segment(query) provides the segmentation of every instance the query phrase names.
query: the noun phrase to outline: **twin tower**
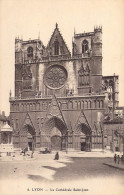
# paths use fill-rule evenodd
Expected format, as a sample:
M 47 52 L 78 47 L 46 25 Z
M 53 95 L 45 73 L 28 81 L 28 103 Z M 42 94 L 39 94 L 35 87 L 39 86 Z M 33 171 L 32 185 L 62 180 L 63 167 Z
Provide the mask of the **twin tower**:
M 42 95 L 51 95 L 52 91 L 45 86 L 43 82 L 43 77 L 44 73 L 50 65 L 56 65 L 54 64 L 62 65 L 66 69 L 68 73 L 68 77 L 67 81 L 65 85 L 62 89 L 56 91 L 57 94 L 62 95 L 66 95 L 68 91 L 72 93 L 82 95 L 86 93 L 96 92 L 100 92 L 102 89 L 102 28 L 100 27 L 94 29 L 94 32 L 84 33 L 78 34 L 74 34 L 72 46 L 72 56 L 60 32 L 57 23 L 56 27 L 49 41 L 47 46 L 45 47 L 40 39 L 24 41 L 16 38 L 15 43 L 15 96 L 28 97 L 34 97 L 38 91 Z

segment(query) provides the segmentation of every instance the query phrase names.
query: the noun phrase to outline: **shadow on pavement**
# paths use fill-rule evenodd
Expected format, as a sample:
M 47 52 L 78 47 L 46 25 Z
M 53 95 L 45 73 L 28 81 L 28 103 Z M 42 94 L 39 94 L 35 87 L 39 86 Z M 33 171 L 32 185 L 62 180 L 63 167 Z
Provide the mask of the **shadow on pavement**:
M 105 158 L 107 159 L 99 158 L 83 158 L 73 157 L 70 159 L 74 162 L 72 163 L 68 162 L 63 164 L 67 166 L 57 168 L 50 166 L 42 166 L 47 169 L 54 170 L 55 172 L 55 174 L 53 176 L 53 180 L 44 179 L 42 176 L 37 175 L 33 176 L 34 175 L 28 175 L 29 178 L 36 181 L 51 182 L 69 181 L 70 179 L 73 180 L 78 180 L 82 179 L 82 180 L 90 177 L 95 178 L 99 176 L 106 177 L 114 177 L 112 176 L 119 177 L 124 177 L 123 172 L 120 170 L 110 168 L 107 166 L 103 165 L 103 163 L 107 162 L 111 162 L 114 160 L 111 158 Z M 59 164 L 59 161 L 58 162 Z
M 37 175 L 27 175 L 29 179 L 30 179 L 37 182 L 42 182 L 40 181 L 45 182 L 46 182 L 50 181 L 41 176 Z

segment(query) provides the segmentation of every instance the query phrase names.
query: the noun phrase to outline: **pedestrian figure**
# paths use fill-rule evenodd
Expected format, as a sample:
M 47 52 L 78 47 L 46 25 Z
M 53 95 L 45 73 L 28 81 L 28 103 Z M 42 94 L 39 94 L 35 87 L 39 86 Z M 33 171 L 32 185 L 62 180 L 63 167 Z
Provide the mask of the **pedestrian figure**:
M 33 158 L 33 154 L 34 152 L 32 150 L 31 157 L 32 158 Z
M 123 154 L 121 157 L 121 162 L 123 165 Z
M 59 160 L 59 154 L 60 153 L 56 152 L 54 160 Z
M 117 158 L 117 155 L 115 153 L 114 157 L 114 161 L 116 165 Z
M 24 149 L 24 157 L 26 152 L 25 149 L 24 147 Z
M 120 156 L 118 154 L 117 160 L 118 158 L 118 165 L 120 161 Z

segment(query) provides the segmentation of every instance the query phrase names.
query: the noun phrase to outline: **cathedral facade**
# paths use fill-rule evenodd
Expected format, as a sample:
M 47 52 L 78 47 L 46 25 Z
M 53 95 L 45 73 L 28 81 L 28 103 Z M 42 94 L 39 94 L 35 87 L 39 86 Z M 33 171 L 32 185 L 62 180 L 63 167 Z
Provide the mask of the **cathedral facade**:
M 47 46 L 44 46 L 40 39 L 24 41 L 18 38 L 15 39 L 15 96 L 14 98 L 10 96 L 10 119 L 13 130 L 13 142 L 16 149 L 22 149 L 27 147 L 31 150 L 38 150 L 42 147 L 46 147 L 50 150 L 65 150 L 88 151 L 99 149 L 104 149 L 104 126 L 103 121 L 106 113 L 118 105 L 118 94 L 117 90 L 118 82 L 118 77 L 115 77 L 114 85 L 110 82 L 109 81 L 113 79 L 103 77 L 102 72 L 102 27 L 96 27 L 93 32 L 74 34 L 72 45 L 72 55 L 70 52 L 61 34 L 57 24 Z M 113 90 L 113 85 L 115 90 L 114 93 L 114 97 L 110 96 L 112 95 L 111 90 Z

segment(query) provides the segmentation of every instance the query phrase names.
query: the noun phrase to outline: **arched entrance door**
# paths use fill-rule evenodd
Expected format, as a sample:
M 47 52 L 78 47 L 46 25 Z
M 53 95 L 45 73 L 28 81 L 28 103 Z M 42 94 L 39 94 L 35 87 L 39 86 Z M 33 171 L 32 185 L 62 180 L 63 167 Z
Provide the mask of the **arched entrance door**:
M 35 132 L 32 126 L 28 125 L 25 125 L 23 128 L 22 132 L 20 136 L 20 144 L 22 149 L 27 148 L 29 149 L 27 150 L 31 150 L 31 151 L 35 149 Z
M 78 124 L 78 129 L 80 132 L 80 150 L 83 151 L 91 151 L 91 131 L 89 127 L 85 124 L 80 124 L 79 126 Z
M 62 136 L 61 132 L 58 128 L 54 127 L 51 131 L 51 149 L 54 150 L 62 150 Z
M 50 137 L 50 144 L 51 150 L 55 150 L 57 151 L 64 150 L 66 149 L 67 133 L 67 129 L 63 121 L 56 117 L 52 117 L 51 119 L 47 121 L 46 125 L 45 129 L 46 127 L 46 131 L 48 130 Z
M 56 136 L 52 136 L 51 139 L 51 149 L 54 150 L 58 150 L 58 151 L 62 150 L 62 138 L 60 136 L 54 135 Z

